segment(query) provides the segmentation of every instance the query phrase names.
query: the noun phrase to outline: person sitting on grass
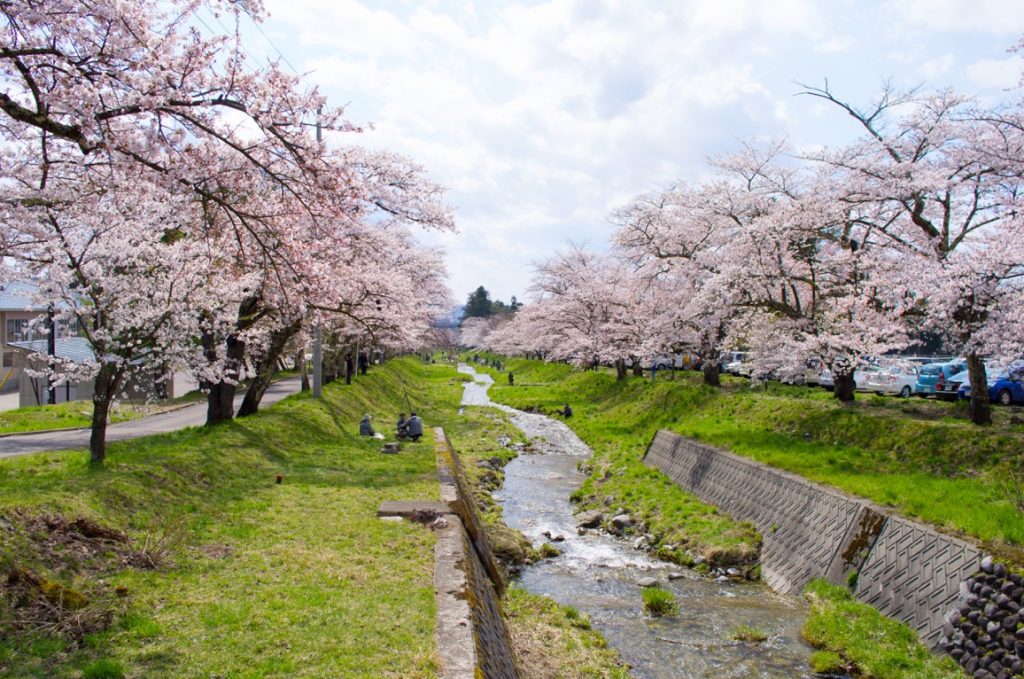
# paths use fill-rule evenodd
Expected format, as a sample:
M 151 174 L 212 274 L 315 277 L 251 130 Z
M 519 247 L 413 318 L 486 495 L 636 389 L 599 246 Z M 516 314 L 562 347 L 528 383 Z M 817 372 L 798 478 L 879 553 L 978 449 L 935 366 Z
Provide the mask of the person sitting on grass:
M 359 434 L 362 436 L 375 436 L 375 432 L 371 423 L 372 416 L 368 413 L 366 413 L 361 420 L 359 426 Z
M 397 438 L 401 440 L 407 438 L 409 434 L 408 431 L 408 421 L 405 417 L 405 413 L 400 413 L 397 423 Z
M 423 425 L 422 421 L 416 413 L 412 412 L 407 422 L 407 427 L 408 437 L 414 441 L 418 441 L 423 434 Z
M 569 404 L 565 404 L 564 408 L 558 413 L 568 420 L 573 414 L 573 412 Z

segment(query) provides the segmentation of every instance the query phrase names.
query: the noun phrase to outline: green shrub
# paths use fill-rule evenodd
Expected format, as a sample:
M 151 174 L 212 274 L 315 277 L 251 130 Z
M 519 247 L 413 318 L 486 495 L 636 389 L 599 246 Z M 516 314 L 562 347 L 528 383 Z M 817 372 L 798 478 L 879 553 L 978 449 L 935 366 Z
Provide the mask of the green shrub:
M 543 543 L 538 550 L 541 558 L 551 558 L 559 556 L 562 553 L 559 549 L 550 543 Z
M 100 659 L 83 668 L 83 679 L 122 679 L 125 675 L 124 668 L 119 662 L 108 659 Z
M 811 663 L 841 658 L 840 666 L 850 668 L 856 676 L 883 679 L 900 679 L 905 676 L 926 679 L 948 679 L 964 677 L 951 657 L 933 656 L 911 628 L 900 622 L 883 616 L 877 609 L 855 600 L 849 590 L 820 579 L 808 584 L 803 593 L 811 604 L 811 611 L 802 630 L 803 636 L 810 644 L 824 653 L 816 654 Z
M 846 576 L 846 582 L 847 586 L 851 591 L 855 591 L 857 586 L 859 575 L 857 570 L 853 570 Z
M 841 656 L 834 652 L 830 651 L 816 651 L 810 655 L 810 662 L 813 672 L 820 674 L 839 674 L 845 672 L 847 667 Z
M 650 587 L 643 589 L 642 593 L 643 605 L 645 611 L 651 615 L 657 617 L 667 615 L 675 615 L 678 611 L 678 605 L 674 595 L 670 592 L 660 587 Z
M 733 629 L 729 638 L 737 641 L 759 643 L 767 640 L 768 636 L 765 632 L 755 627 L 747 625 L 739 625 Z

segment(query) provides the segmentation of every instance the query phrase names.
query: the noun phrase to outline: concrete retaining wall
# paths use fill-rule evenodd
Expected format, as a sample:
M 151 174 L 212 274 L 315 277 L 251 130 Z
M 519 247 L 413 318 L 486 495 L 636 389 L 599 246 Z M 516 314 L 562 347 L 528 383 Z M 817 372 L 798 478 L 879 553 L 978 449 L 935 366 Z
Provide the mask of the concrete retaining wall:
M 444 524 L 437 531 L 434 580 L 437 611 L 435 638 L 441 669 L 440 676 L 446 679 L 517 679 L 518 675 L 500 605 L 504 584 L 495 559 L 487 542 L 476 506 L 469 491 L 469 486 L 459 460 L 442 429 L 436 428 L 434 433 L 442 500 L 452 512 L 443 516 Z
M 957 607 L 962 583 L 978 570 L 983 554 L 968 542 L 940 534 L 924 525 L 888 515 L 883 508 L 793 475 L 666 431 L 659 431 L 650 445 L 644 459 L 701 500 L 718 507 L 736 519 L 753 523 L 764 538 L 761 563 L 764 580 L 779 592 L 797 593 L 812 579 L 823 576 L 838 584 L 845 584 L 849 572 L 858 571 L 856 598 L 913 627 L 933 648 L 941 641 L 944 616 Z

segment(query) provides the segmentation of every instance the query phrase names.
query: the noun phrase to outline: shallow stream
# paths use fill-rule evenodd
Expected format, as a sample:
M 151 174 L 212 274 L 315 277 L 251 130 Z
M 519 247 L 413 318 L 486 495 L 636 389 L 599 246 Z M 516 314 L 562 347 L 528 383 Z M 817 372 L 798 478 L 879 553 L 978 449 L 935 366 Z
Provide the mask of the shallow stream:
M 491 402 L 486 392 L 494 380 L 463 365 L 458 370 L 474 377 L 466 386 L 462 404 L 497 407 L 510 415 L 513 423 L 533 441 L 533 453 L 522 454 L 505 466 L 505 483 L 494 498 L 503 505 L 505 523 L 523 532 L 535 545 L 547 540 L 545 532 L 566 538 L 556 544 L 563 554 L 524 568 L 517 580 L 521 586 L 584 612 L 632 668 L 632 675 L 643 678 L 708 677 L 723 679 L 814 676 L 808 666 L 809 647 L 799 638 L 806 611 L 800 599 L 775 594 L 764 585 L 742 581 L 717 582 L 685 568 L 652 559 L 645 552 L 632 549 L 632 542 L 593 530 L 577 536 L 569 496 L 586 477 L 577 470 L 577 464 L 592 452 L 564 423 L 542 415 L 528 413 Z M 652 618 L 643 612 L 639 579 L 653 577 L 676 596 L 680 610 L 677 616 Z M 731 632 L 740 624 L 754 627 L 769 635 L 764 643 L 737 642 L 730 639 Z

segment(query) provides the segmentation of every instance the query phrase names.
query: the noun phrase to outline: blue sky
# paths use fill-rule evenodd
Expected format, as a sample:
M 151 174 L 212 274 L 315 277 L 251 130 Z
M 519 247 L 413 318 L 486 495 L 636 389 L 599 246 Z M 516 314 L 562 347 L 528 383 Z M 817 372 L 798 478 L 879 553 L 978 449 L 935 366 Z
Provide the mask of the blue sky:
M 827 77 L 835 93 L 866 105 L 887 78 L 899 86 L 953 87 L 993 103 L 1017 95 L 1024 59 L 1007 51 L 1024 33 L 1024 4 L 1019 0 L 731 0 L 676 2 L 576 0 L 506 3 L 327 0 L 265 0 L 269 18 L 261 28 L 290 64 L 320 86 L 334 104 L 346 104 L 351 121 L 374 126 L 357 140 L 366 146 L 392 149 L 416 159 L 433 179 L 447 186 L 460 234 L 422 239 L 445 246 L 449 254 L 450 284 L 458 301 L 482 283 L 496 299 L 525 298 L 533 263 L 571 240 L 603 248 L 612 229 L 606 215 L 632 196 L 680 180 L 697 181 L 708 174 L 706 157 L 737 150 L 742 142 L 787 137 L 797 149 L 846 143 L 858 133 L 853 123 L 818 99 L 796 96 L 800 82 L 819 85 Z M 273 52 L 262 34 L 249 29 L 247 46 L 258 59 Z

